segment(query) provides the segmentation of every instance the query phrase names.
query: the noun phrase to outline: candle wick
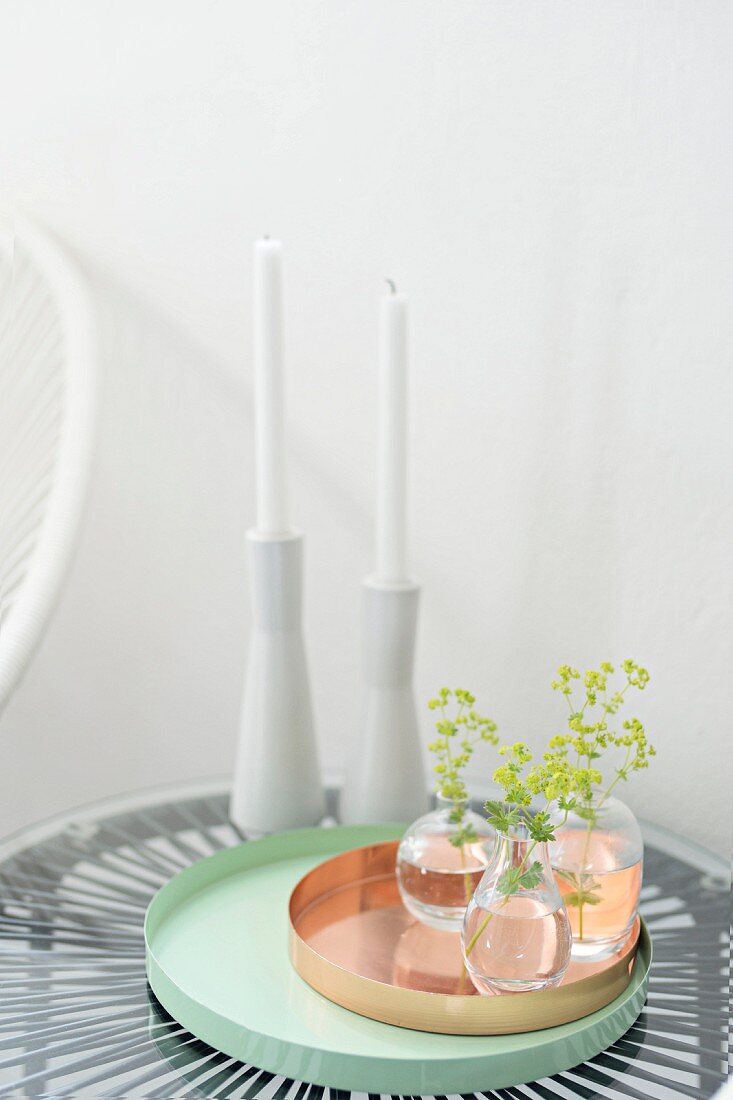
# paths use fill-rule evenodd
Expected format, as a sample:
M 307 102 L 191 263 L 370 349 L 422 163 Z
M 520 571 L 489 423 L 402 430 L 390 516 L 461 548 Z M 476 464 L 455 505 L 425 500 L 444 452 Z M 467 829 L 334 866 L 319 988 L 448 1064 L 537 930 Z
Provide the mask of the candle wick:
M 385 280 L 392 294 L 396 294 L 397 290 L 395 282 L 392 279 L 388 278 Z

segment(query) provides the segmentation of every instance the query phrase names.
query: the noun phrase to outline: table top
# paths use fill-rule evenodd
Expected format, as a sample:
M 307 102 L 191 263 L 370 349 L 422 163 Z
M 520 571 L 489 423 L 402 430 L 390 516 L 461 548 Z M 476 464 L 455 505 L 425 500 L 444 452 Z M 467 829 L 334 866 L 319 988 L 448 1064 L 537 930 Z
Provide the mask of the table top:
M 149 899 L 170 876 L 199 858 L 247 839 L 227 820 L 227 795 L 222 785 L 204 785 L 110 800 L 22 831 L 0 845 L 0 1096 L 175 1097 L 262 1098 L 266 1100 L 347 1100 L 346 1094 L 278 1077 L 220 1054 L 188 1033 L 158 1004 L 146 982 L 142 922 Z M 711 1097 L 725 1079 L 727 1049 L 729 877 L 725 862 L 667 831 L 645 826 L 645 866 L 641 910 L 653 936 L 654 954 L 647 1005 L 633 1027 L 608 1051 L 570 1071 L 536 1083 L 479 1094 L 490 1098 L 625 1098 Z

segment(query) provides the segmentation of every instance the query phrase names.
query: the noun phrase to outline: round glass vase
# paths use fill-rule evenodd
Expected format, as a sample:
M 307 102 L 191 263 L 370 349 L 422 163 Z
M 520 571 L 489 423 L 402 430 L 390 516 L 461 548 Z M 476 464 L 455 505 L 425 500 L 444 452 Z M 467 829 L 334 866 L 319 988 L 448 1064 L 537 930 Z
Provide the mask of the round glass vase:
M 572 937 L 567 913 L 553 875 L 546 843 L 532 841 L 524 829 L 518 828 L 509 834 L 498 833 L 492 856 L 466 912 L 461 937 L 461 945 L 465 964 L 475 988 L 481 993 L 520 992 L 545 989 L 560 983 L 570 961 Z M 510 883 L 516 888 L 511 893 L 507 890 Z
M 418 920 L 432 928 L 460 932 L 467 905 L 484 871 L 495 836 L 494 830 L 482 816 L 470 810 L 467 803 L 455 803 L 439 796 L 435 810 L 417 819 L 406 831 L 397 850 L 396 873 L 401 897 L 406 909 Z M 467 824 L 472 825 L 477 839 L 458 847 L 451 842 L 460 828 Z M 455 821 L 456 809 L 463 813 L 461 822 Z
M 550 857 L 556 880 L 567 909 L 573 934 L 573 958 L 595 960 L 609 956 L 625 941 L 636 917 L 642 881 L 643 843 L 640 828 L 632 810 L 617 798 L 608 797 L 595 803 L 580 806 L 568 815 L 567 822 L 556 827 L 556 840 L 550 844 Z

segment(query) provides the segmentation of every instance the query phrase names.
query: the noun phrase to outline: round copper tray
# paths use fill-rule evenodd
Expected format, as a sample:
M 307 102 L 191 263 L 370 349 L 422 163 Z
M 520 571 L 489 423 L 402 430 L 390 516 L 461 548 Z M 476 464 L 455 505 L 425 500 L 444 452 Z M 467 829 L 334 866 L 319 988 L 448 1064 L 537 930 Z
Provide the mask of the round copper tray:
M 423 1031 L 469 1035 L 494 1035 L 533 1031 L 577 1020 L 609 1004 L 628 987 L 639 944 L 648 946 L 648 933 L 638 917 L 626 942 L 609 958 L 597 963 L 571 963 L 561 984 L 554 989 L 517 994 L 477 995 L 464 968 L 457 934 L 433 930 L 416 921 L 402 905 L 395 876 L 396 840 L 351 850 L 326 860 L 300 880 L 290 896 L 290 956 L 295 969 L 310 986 L 334 1002 L 356 1013 L 382 1022 Z

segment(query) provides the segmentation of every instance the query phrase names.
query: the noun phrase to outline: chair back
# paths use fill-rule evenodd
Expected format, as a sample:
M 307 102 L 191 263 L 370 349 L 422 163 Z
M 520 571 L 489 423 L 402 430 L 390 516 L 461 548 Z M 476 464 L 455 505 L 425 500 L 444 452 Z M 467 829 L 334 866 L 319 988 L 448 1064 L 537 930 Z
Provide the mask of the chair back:
M 0 225 L 0 714 L 4 708 L 41 639 L 58 599 L 74 548 L 90 475 L 94 414 L 94 362 L 92 312 L 87 290 L 72 264 L 49 238 L 21 218 L 9 217 Z

